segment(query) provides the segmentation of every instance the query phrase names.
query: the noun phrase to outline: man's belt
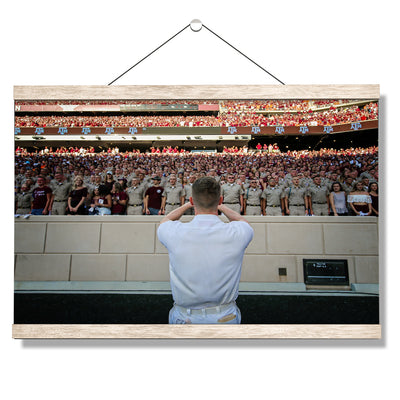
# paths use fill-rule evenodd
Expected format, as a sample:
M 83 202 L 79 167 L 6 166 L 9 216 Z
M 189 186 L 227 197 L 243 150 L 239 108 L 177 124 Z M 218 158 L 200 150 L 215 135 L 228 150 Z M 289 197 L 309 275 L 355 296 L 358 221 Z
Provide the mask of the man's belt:
M 128 206 L 137 207 L 138 206 L 142 206 L 142 204 L 128 204 Z
M 239 202 L 223 202 L 223 204 L 239 204 Z
M 306 205 L 302 204 L 289 204 L 289 206 L 303 206 L 303 207 Z
M 267 205 L 267 207 L 271 207 L 275 208 L 276 207 L 280 207 L 280 205 Z
M 259 204 L 247 204 L 247 206 L 251 206 L 258 207 L 261 205 Z
M 178 309 L 180 311 L 189 315 L 193 314 L 196 315 L 219 314 L 217 313 L 223 312 L 235 305 L 237 304 L 234 301 L 229 303 L 220 305 L 218 306 L 202 308 L 196 309 L 198 308 L 183 307 L 176 304 L 174 304 L 174 307 Z
M 324 204 L 327 204 L 327 202 L 312 202 L 312 204 L 322 204 L 320 205 Z
M 168 205 L 172 205 L 172 206 L 181 204 L 179 203 L 167 203 L 169 202 L 165 203 Z
M 63 200 L 54 200 L 54 202 L 67 202 L 67 199 Z

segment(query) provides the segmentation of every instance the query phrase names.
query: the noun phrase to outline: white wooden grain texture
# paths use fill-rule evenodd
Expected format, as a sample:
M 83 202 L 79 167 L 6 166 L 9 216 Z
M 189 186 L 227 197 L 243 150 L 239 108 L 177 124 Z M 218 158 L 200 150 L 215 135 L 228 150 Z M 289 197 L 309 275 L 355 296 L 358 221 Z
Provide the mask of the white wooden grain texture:
M 381 339 L 381 325 L 376 325 L 292 325 L 227 325 L 223 326 L 213 325 L 166 325 L 162 324 L 146 325 L 100 325 L 92 325 L 32 324 L 13 324 L 12 337 L 16 339 L 48 339 L 52 338 L 63 339 L 104 339 L 108 338 L 143 339 Z
M 173 99 L 207 99 L 212 100 L 235 99 L 378 99 L 380 95 L 379 85 L 375 84 L 357 85 L 344 85 L 182 85 L 178 86 L 168 85 L 163 86 L 153 85 L 106 86 L 102 85 L 93 86 L 14 86 L 14 100 L 89 100 L 104 99 L 115 100 L 122 99 L 126 100 Z

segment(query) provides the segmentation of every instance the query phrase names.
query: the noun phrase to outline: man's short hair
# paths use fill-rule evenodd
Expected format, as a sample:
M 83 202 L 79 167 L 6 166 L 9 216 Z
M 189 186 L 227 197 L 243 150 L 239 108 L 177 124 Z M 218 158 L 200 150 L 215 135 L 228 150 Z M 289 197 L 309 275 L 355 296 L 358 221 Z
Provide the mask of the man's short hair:
M 192 196 L 194 204 L 198 207 L 202 209 L 208 210 L 217 208 L 220 199 L 221 193 L 221 189 L 219 184 L 214 178 L 210 177 L 201 177 L 196 180 L 193 184 L 192 189 Z

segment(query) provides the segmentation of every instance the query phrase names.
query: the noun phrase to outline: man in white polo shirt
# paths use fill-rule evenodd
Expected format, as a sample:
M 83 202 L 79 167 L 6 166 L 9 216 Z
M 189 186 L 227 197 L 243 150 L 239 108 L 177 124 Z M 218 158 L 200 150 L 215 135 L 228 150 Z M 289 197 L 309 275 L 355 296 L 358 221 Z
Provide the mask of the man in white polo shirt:
M 159 240 L 168 249 L 169 257 L 170 280 L 174 305 L 169 314 L 169 324 L 215 324 L 222 323 L 239 324 L 241 320 L 241 314 L 235 302 L 238 292 L 243 257 L 245 250 L 253 237 L 253 230 L 244 217 L 222 204 L 221 189 L 216 180 L 210 177 L 203 177 L 195 181 L 192 188 L 192 195 L 189 202 L 168 214 L 162 220 L 157 232 Z M 195 217 L 188 223 L 181 223 L 178 219 L 192 206 L 195 211 Z M 231 221 L 225 224 L 218 216 L 218 209 Z

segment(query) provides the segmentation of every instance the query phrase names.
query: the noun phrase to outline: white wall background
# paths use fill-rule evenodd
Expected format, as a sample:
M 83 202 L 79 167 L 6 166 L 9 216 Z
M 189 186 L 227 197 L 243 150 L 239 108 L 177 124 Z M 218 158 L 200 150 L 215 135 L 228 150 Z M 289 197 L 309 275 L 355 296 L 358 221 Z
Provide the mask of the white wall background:
M 13 131 L 13 85 L 106 85 L 196 18 L 274 75 L 287 84 L 380 84 L 382 97 L 381 116 L 381 192 L 392 201 L 397 195 L 394 186 L 398 180 L 396 161 L 399 130 L 396 125 L 398 116 L 399 26 L 395 2 L 362 0 L 326 2 L 307 0 L 274 2 L 247 0 L 159 1 L 91 1 L 21 1 L 3 3 L 1 23 L 1 96 L 2 146 L 5 159 L 2 163 L 4 190 L 8 193 L 3 214 L 1 348 L 4 367 L 1 391 L 15 398 L 51 399 L 82 398 L 163 398 L 169 396 L 194 399 L 213 398 L 247 399 L 260 397 L 286 399 L 305 397 L 309 399 L 365 398 L 374 399 L 382 394 L 387 399 L 396 397 L 399 316 L 398 265 L 395 250 L 397 242 L 395 227 L 398 211 L 387 201 L 381 235 L 383 340 L 379 342 L 359 341 L 155 341 L 23 341 L 11 339 L 13 275 L 12 171 Z M 276 84 L 275 80 L 203 28 L 199 33 L 186 30 L 116 83 L 121 85 L 132 84 Z

